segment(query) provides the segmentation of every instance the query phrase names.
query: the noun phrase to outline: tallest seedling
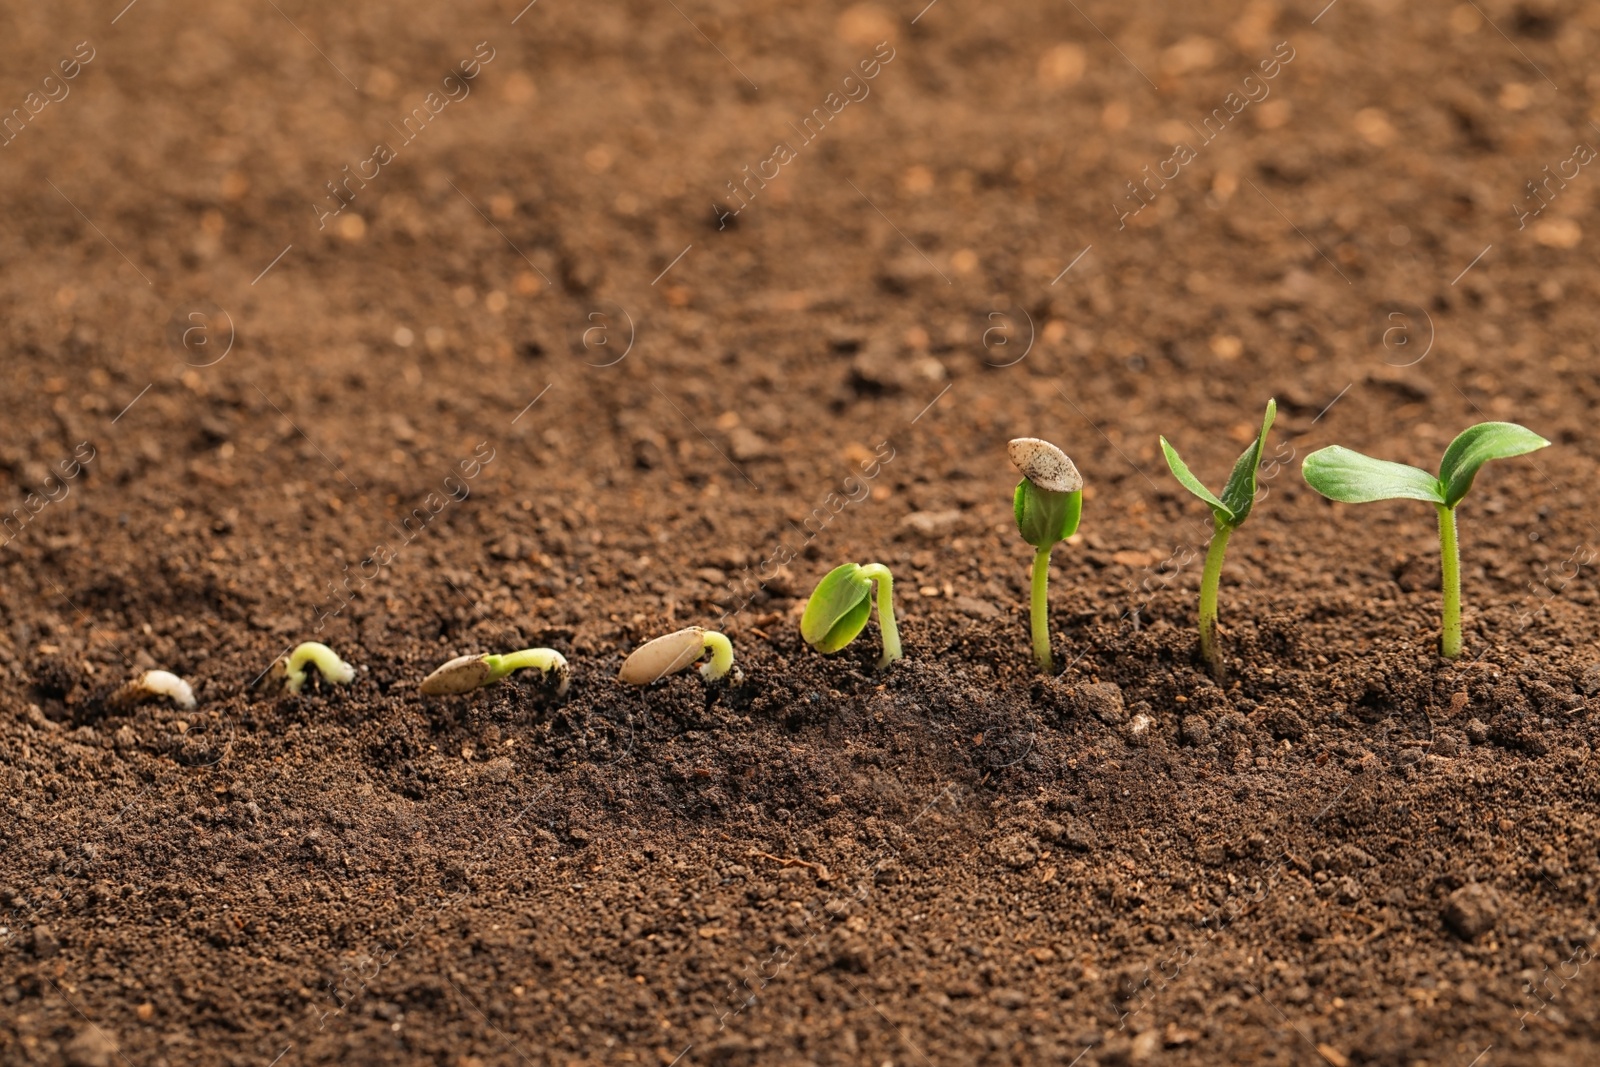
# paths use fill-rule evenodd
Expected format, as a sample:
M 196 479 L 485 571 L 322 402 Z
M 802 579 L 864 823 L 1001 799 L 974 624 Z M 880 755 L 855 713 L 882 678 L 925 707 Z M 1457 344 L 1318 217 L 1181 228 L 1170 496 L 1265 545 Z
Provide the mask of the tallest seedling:
M 1432 503 L 1437 509 L 1441 550 L 1443 604 L 1441 654 L 1448 659 L 1458 658 L 1462 649 L 1460 567 L 1455 508 L 1468 493 L 1479 469 L 1490 460 L 1520 456 L 1548 446 L 1550 442 L 1518 424 L 1487 422 L 1470 427 L 1454 439 L 1442 457 L 1439 476 L 1408 465 L 1375 459 L 1336 445 L 1308 454 L 1301 468 L 1306 481 L 1321 495 L 1340 502 L 1357 503 L 1394 499 L 1414 499 Z
M 1214 520 L 1214 532 L 1203 568 L 1198 617 L 1200 650 L 1213 678 L 1220 687 L 1225 680 L 1225 663 L 1217 637 L 1218 591 L 1226 546 L 1233 532 L 1246 521 L 1252 510 L 1256 493 L 1258 471 L 1265 443 L 1276 413 L 1275 400 L 1268 399 L 1260 435 L 1238 458 L 1220 497 L 1212 494 L 1193 474 L 1164 436 L 1159 439 L 1168 466 L 1175 478 L 1192 494 L 1211 507 Z

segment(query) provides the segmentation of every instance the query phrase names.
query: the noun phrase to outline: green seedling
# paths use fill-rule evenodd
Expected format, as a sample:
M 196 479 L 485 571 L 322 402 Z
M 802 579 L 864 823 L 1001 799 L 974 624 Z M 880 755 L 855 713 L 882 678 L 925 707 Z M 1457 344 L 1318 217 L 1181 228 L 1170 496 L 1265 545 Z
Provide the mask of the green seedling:
M 887 567 L 878 563 L 863 565 L 846 563 L 830 571 L 819 583 L 807 604 L 800 625 L 802 636 L 814 649 L 825 654 L 838 652 L 854 641 L 862 632 L 870 618 L 874 581 L 877 587 L 877 600 L 883 651 L 877 665 L 881 669 L 903 656 L 893 606 L 891 573 Z
M 316 642 L 304 642 L 296 647 L 287 655 L 279 659 L 274 666 L 274 672 L 283 678 L 285 691 L 299 694 L 308 679 L 307 665 L 313 666 L 327 684 L 346 685 L 354 681 L 355 669 L 336 655 L 327 645 Z
M 1198 616 L 1200 650 L 1214 680 L 1221 686 L 1225 680 L 1226 670 L 1217 635 L 1218 591 L 1226 546 L 1232 534 L 1250 515 L 1255 499 L 1259 467 L 1266 439 L 1275 417 L 1275 400 L 1268 400 L 1260 434 L 1238 458 L 1220 497 L 1212 494 L 1193 474 L 1164 436 L 1159 439 L 1168 466 L 1175 478 L 1191 493 L 1212 508 L 1214 532 L 1203 567 Z
M 734 654 L 731 642 L 722 634 L 695 625 L 654 639 L 638 648 L 623 662 L 618 678 L 629 685 L 646 686 L 689 667 L 703 656 L 709 655 L 709 660 L 700 667 L 700 675 L 709 683 L 719 681 L 731 673 L 734 684 L 742 681 L 742 674 L 734 665 Z
M 1031 593 L 1031 628 L 1034 656 L 1042 672 L 1053 673 L 1054 668 L 1049 630 L 1047 585 L 1051 553 L 1055 544 L 1072 536 L 1077 530 L 1081 516 L 1083 480 L 1072 461 L 1055 445 L 1037 438 L 1019 438 L 1009 441 L 1008 454 L 1011 462 L 1024 476 L 1014 493 L 1014 515 L 1021 538 L 1035 548 Z
M 1441 654 L 1448 659 L 1458 658 L 1462 649 L 1460 568 L 1455 509 L 1468 493 L 1479 470 L 1489 460 L 1520 456 L 1547 446 L 1551 443 L 1520 425 L 1490 421 L 1470 427 L 1453 440 L 1442 457 L 1438 476 L 1405 464 L 1375 459 L 1339 446 L 1330 446 L 1307 455 L 1302 467 L 1304 478 L 1313 489 L 1332 500 L 1350 503 L 1397 499 L 1414 499 L 1434 504 L 1438 515 L 1443 596 Z
M 490 654 L 460 656 L 445 663 L 426 677 L 419 687 L 423 693 L 431 696 L 460 694 L 498 683 L 518 669 L 536 669 L 548 676 L 553 675 L 557 681 L 556 696 L 567 693 L 570 681 L 570 671 L 566 660 L 559 652 L 546 648 L 534 648 L 502 655 Z

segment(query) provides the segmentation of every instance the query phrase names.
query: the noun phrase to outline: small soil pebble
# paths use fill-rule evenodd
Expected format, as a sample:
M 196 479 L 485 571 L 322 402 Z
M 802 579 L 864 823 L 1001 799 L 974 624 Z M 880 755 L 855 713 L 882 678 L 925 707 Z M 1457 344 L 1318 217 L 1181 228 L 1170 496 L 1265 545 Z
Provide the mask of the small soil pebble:
M 71 1067 L 109 1067 L 119 1056 L 118 1046 L 102 1029 L 94 1025 L 86 1025 L 78 1031 L 62 1050 L 66 1063 Z
M 1477 883 L 1470 883 L 1456 890 L 1448 897 L 1442 912 L 1442 916 L 1447 926 L 1463 940 L 1474 941 L 1495 926 L 1500 914 L 1500 900 L 1498 894 L 1490 887 Z
M 1077 702 L 1082 709 L 1090 713 L 1107 725 L 1121 725 L 1129 719 L 1125 709 L 1123 695 L 1120 687 L 1113 683 L 1094 683 L 1083 687 L 1079 692 Z
M 965 616 L 977 619 L 991 619 L 1000 617 L 1002 613 L 996 605 L 989 601 L 967 596 L 960 596 L 953 599 L 953 606 Z
M 1205 717 L 1197 714 L 1191 714 L 1183 717 L 1180 727 L 1180 738 L 1185 744 L 1195 747 L 1202 747 L 1210 743 L 1211 739 L 1210 727 Z
M 1039 853 L 1039 842 L 1031 835 L 1019 832 L 1006 835 L 995 842 L 994 852 L 1003 864 L 1014 869 L 1021 869 L 1030 866 L 1037 860 Z
M 1287 739 L 1293 741 L 1300 741 L 1306 734 L 1306 725 L 1304 719 L 1293 709 L 1281 707 L 1273 710 L 1267 717 L 1267 726 L 1273 737 L 1279 740 Z
M 50 928 L 45 925 L 37 925 L 32 932 L 31 943 L 34 956 L 40 959 L 47 959 L 55 957 L 60 952 L 60 943 Z

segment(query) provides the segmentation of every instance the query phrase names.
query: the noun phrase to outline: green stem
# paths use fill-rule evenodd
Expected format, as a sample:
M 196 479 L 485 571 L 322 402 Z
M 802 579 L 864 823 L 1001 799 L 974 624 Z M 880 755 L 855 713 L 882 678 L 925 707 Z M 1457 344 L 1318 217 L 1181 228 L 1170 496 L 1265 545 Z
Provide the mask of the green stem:
M 1461 593 L 1460 588 L 1460 561 L 1454 508 L 1436 504 L 1439 518 L 1443 599 L 1441 653 L 1447 659 L 1459 658 L 1462 649 Z
M 1219 516 L 1214 516 L 1214 533 L 1204 564 L 1200 592 L 1198 624 L 1201 654 L 1208 666 L 1213 678 L 1220 687 L 1225 680 L 1226 668 L 1216 633 L 1218 609 L 1218 592 L 1226 548 L 1233 529 Z
M 878 611 L 883 651 L 877 666 L 881 670 L 903 655 L 892 601 L 892 575 L 885 565 L 873 563 L 862 567 L 859 573 L 862 577 L 876 582 Z
M 567 662 L 561 654 L 548 648 L 534 648 L 502 655 L 488 654 L 482 658 L 491 670 L 483 685 L 495 684 L 515 671 L 522 669 L 537 669 L 546 674 L 555 673 L 558 679 L 558 694 L 565 694 L 569 683 L 569 670 Z
M 1053 660 L 1050 641 L 1047 586 L 1052 545 L 1037 547 L 1032 572 L 1031 605 L 1031 629 L 1035 659 L 1040 669 L 1046 673 L 1053 673 Z
M 718 632 L 706 630 L 703 634 L 704 648 L 711 655 L 711 659 L 699 669 L 704 680 L 708 682 L 715 681 L 727 675 L 734 665 L 734 654 L 732 644 L 726 636 Z

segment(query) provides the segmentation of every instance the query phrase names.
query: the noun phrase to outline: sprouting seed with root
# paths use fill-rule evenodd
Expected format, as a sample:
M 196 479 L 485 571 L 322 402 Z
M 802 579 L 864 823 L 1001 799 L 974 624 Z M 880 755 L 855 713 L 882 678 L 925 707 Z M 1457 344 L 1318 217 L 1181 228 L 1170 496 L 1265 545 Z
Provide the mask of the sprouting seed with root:
M 560 653 L 548 648 L 534 648 L 502 655 L 490 654 L 460 656 L 440 666 L 424 679 L 420 687 L 424 694 L 435 696 L 466 693 L 487 686 L 496 684 L 517 670 L 536 669 L 548 676 L 553 674 L 557 681 L 556 695 L 566 695 L 570 681 L 570 671 L 567 661 Z
M 742 679 L 742 672 L 735 668 L 732 644 L 725 635 L 696 625 L 654 639 L 636 649 L 623 663 L 618 677 L 623 682 L 639 686 L 647 686 L 667 676 L 686 669 L 707 653 L 711 657 L 699 670 L 706 682 L 717 682 L 732 673 L 732 682 L 737 685 Z
M 196 700 L 190 685 L 177 675 L 161 670 L 148 670 L 116 690 L 104 701 L 108 707 L 119 710 L 127 710 L 163 697 L 169 698 L 177 708 L 187 711 L 196 708 Z
M 356 670 L 348 663 L 339 658 L 327 645 L 316 642 L 303 642 L 274 664 L 273 672 L 283 678 L 285 691 L 299 694 L 308 679 L 307 664 L 314 666 L 325 682 L 345 686 L 353 681 Z

